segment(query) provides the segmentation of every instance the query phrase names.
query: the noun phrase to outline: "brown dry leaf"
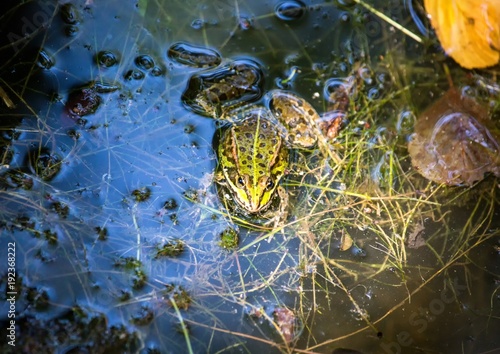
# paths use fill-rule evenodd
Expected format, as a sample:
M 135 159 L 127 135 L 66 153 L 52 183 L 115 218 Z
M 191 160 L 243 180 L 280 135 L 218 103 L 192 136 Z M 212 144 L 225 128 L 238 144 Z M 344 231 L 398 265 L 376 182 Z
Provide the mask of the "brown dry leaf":
M 340 250 L 343 251 L 350 249 L 353 244 L 353 240 L 351 236 L 346 232 L 342 232 L 342 233 L 340 245 Z
M 448 54 L 464 68 L 483 68 L 497 64 L 500 58 L 500 0 L 424 0 L 424 5 L 443 48 Z
M 449 185 L 471 185 L 476 181 L 483 179 L 485 173 L 492 173 L 500 178 L 500 135 L 495 127 L 491 127 L 487 110 L 473 99 L 461 96 L 455 89 L 451 89 L 420 115 L 415 126 L 415 131 L 408 145 L 409 152 L 413 165 L 418 172 L 428 179 L 438 183 L 445 183 Z

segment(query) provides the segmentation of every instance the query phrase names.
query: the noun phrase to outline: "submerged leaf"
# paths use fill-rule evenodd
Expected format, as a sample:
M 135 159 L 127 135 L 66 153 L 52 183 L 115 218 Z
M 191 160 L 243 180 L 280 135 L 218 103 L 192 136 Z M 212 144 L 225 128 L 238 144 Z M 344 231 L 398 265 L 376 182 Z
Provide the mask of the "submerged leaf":
M 447 1 L 439 0 L 424 0 L 425 8 L 442 46 L 447 53 L 464 68 L 482 68 L 498 64 L 500 57 L 500 0 L 451 0 Z
M 429 108 L 418 118 L 413 135 L 408 147 L 413 166 L 425 177 L 437 183 L 445 183 L 451 185 L 470 185 L 474 182 L 483 179 L 485 173 L 490 172 L 500 177 L 500 156 L 499 135 L 487 127 L 487 110 L 470 98 L 461 97 L 456 90 L 450 89 L 446 94 Z

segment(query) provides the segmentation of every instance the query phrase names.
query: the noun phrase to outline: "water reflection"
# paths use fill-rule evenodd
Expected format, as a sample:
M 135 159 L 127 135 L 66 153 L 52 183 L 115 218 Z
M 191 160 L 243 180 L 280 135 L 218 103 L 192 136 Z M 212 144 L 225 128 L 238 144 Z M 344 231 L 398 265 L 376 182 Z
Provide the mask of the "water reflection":
M 458 189 L 430 183 L 411 169 L 405 138 L 411 131 L 414 119 L 443 79 L 435 70 L 443 59 L 411 41 L 353 1 L 287 2 L 214 1 L 210 2 L 140 2 L 140 10 L 123 1 L 83 2 L 58 7 L 34 1 L 21 4 L 3 3 L 13 7 L 2 16 L 4 62 L 0 65 L 2 96 L 2 118 L 0 183 L 2 251 L 16 243 L 16 338 L 18 345 L 49 352 L 56 340 L 68 350 L 141 351 L 204 352 L 232 351 L 261 352 L 337 352 L 346 347 L 366 353 L 437 351 L 491 352 L 499 347 L 495 332 L 482 329 L 498 327 L 496 299 L 499 254 L 498 183 L 489 177 L 472 189 Z M 326 116 L 334 136 L 322 142 L 332 150 L 313 149 L 305 153 L 293 151 L 295 164 L 286 171 L 286 185 L 295 211 L 285 229 L 254 228 L 225 213 L 212 183 L 216 157 L 211 147 L 216 124 L 187 110 L 180 99 L 192 75 L 205 80 L 213 65 L 229 65 L 220 58 L 258 62 L 259 90 L 268 91 L 286 83 Z M 408 14 L 398 2 L 376 2 L 372 5 L 411 27 Z M 345 84 L 360 61 L 369 66 L 358 72 L 361 80 L 347 81 L 356 90 L 333 100 L 330 95 Z M 5 301 L 0 307 L 2 327 L 7 329 L 9 304 Z M 80 94 L 70 108 L 77 118 L 65 113 L 76 89 Z M 6 254 L 0 256 L 0 273 L 7 274 Z M 451 67 L 458 80 L 467 81 L 468 74 Z M 221 247 L 221 236 L 230 234 L 232 243 Z M 487 90 L 493 102 L 497 91 Z M 5 293 L 8 282 L 2 279 L 1 286 Z M 3 353 L 12 348 L 3 343 Z M 495 82 L 482 87 L 495 88 Z

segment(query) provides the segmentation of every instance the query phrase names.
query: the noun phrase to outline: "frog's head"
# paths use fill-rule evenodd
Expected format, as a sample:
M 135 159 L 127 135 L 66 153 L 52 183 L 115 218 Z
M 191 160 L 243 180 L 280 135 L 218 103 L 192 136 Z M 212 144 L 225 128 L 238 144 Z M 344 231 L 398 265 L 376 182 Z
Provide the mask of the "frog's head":
M 287 149 L 281 149 L 276 155 L 273 162 L 268 165 L 264 169 L 265 164 L 257 162 L 249 169 L 249 161 L 236 160 L 222 156 L 220 168 L 221 174 L 217 182 L 224 184 L 229 190 L 231 195 L 238 205 L 248 212 L 254 214 L 266 209 L 270 205 L 273 200 L 281 179 L 283 177 L 287 163 L 288 153 Z
M 277 189 L 280 175 L 273 178 L 273 176 L 253 176 L 246 174 L 238 174 L 235 170 L 233 173 L 229 173 L 226 181 L 233 193 L 233 197 L 240 206 L 250 213 L 256 213 L 267 208 L 273 199 L 276 189 Z

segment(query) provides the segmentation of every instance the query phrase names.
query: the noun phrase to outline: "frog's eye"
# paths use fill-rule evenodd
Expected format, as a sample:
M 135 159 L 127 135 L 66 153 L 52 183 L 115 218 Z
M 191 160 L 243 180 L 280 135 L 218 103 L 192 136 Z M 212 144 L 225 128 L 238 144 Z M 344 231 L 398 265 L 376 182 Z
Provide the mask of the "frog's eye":
M 266 190 L 272 190 L 273 186 L 274 188 L 274 183 L 272 179 L 269 179 L 266 185 Z
M 237 180 L 236 178 L 237 186 L 240 187 L 244 187 L 245 183 L 244 185 L 244 179 L 240 176 L 238 176 Z

